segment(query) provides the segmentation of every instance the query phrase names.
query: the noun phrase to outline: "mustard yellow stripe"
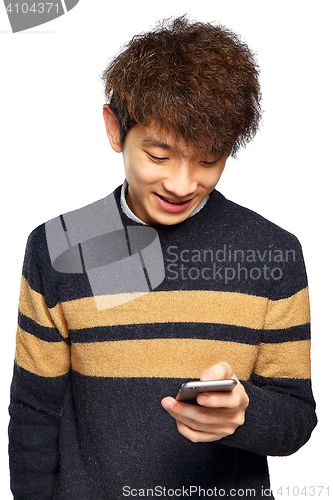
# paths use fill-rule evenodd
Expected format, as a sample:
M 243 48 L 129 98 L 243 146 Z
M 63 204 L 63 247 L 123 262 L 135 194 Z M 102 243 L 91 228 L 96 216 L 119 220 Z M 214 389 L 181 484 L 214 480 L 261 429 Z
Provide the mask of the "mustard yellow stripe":
M 63 375 L 69 371 L 70 367 L 70 353 L 69 346 L 64 342 L 46 342 L 25 331 L 18 327 L 16 339 L 16 354 L 15 359 L 19 366 L 35 374 L 45 377 L 54 377 Z
M 237 293 L 209 291 L 170 291 L 166 292 L 151 292 L 135 299 L 112 308 L 98 311 L 94 298 L 85 298 L 63 303 L 62 305 L 68 324 L 68 329 L 77 329 L 101 326 L 131 324 L 175 322 L 197 322 L 235 325 L 258 329 L 263 328 L 264 316 L 267 304 L 266 298 Z
M 44 297 L 40 294 L 32 289 L 29 285 L 26 279 L 22 276 L 21 285 L 19 308 L 22 313 L 23 314 L 43 326 L 48 327 L 54 328 L 54 324 L 46 304 Z
M 19 308 L 22 314 L 30 318 L 41 326 L 52 328 L 57 328 L 60 333 L 64 338 L 68 337 L 68 331 L 66 321 L 60 304 L 58 304 L 52 308 L 47 307 L 44 296 L 31 288 L 26 279 L 22 275 L 21 284 Z
M 114 341 L 89 343 L 72 343 L 72 368 L 83 375 L 107 377 L 158 377 L 181 378 L 199 378 L 203 371 L 219 361 L 227 361 L 232 367 L 239 379 L 248 380 L 253 370 L 258 347 L 244 344 L 229 342 L 195 339 L 151 339 L 143 340 Z
M 310 322 L 310 314 L 309 295 L 308 286 L 292 296 L 288 298 L 275 301 L 269 301 L 267 306 L 266 317 L 264 328 L 267 329 L 283 329 L 299 325 L 305 324 Z
M 261 344 L 255 369 L 255 373 L 264 377 L 289 378 L 309 379 L 311 377 L 310 354 L 310 341 L 308 340 L 302 341 L 288 342 L 280 344 Z

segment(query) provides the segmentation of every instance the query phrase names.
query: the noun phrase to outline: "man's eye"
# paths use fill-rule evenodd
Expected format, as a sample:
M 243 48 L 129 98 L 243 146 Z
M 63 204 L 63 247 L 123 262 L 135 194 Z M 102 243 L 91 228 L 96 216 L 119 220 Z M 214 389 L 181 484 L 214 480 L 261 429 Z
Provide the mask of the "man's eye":
M 203 161 L 199 162 L 204 166 L 209 167 L 216 165 L 221 159 L 221 157 L 213 161 Z
M 211 162 L 203 161 L 199 162 L 202 163 L 200 164 L 206 167 L 210 167 L 216 165 L 218 162 L 218 160 L 216 160 Z
M 205 161 L 202 161 L 201 163 L 208 166 L 214 165 L 218 162 L 216 161 L 209 162 Z
M 157 157 L 148 153 L 147 153 L 149 158 L 154 161 L 157 162 L 162 162 L 168 160 L 168 158 L 166 157 Z

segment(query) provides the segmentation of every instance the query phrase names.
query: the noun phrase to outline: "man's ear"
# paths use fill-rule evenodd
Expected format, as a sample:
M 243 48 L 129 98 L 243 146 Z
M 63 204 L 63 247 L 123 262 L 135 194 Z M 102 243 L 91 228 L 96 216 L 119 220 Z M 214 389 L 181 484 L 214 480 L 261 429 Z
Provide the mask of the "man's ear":
M 103 115 L 107 134 L 110 144 L 114 151 L 119 153 L 122 152 L 120 137 L 120 130 L 118 120 L 113 112 L 110 108 L 108 104 L 103 105 Z

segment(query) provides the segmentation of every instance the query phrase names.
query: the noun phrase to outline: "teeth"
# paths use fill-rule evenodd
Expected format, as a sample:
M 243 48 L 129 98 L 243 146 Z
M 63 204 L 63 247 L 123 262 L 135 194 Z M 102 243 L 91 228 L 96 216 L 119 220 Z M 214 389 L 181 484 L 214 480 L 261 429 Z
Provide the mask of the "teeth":
M 182 202 L 178 202 L 170 200 L 166 198 L 162 197 L 164 200 L 170 203 L 175 204 L 184 203 Z

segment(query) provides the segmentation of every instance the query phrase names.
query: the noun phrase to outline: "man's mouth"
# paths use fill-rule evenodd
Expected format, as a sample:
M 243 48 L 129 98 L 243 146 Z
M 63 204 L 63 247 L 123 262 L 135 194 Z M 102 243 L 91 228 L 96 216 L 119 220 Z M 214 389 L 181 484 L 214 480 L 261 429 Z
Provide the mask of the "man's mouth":
M 160 207 L 169 212 L 177 213 L 186 210 L 186 209 L 190 204 L 193 198 L 182 201 L 180 201 L 170 198 L 161 196 L 156 193 L 154 193 L 157 201 Z

